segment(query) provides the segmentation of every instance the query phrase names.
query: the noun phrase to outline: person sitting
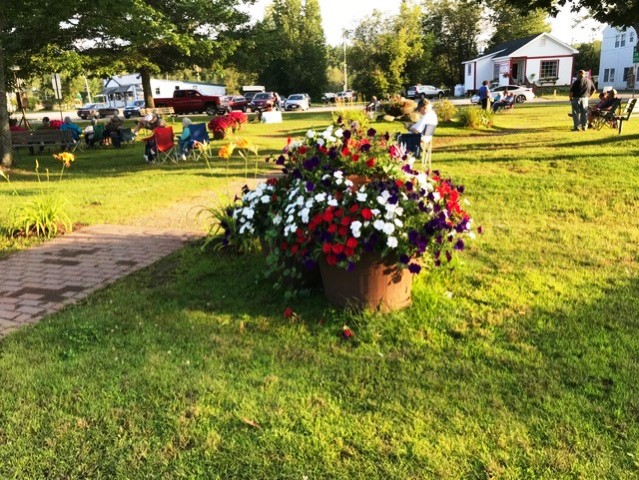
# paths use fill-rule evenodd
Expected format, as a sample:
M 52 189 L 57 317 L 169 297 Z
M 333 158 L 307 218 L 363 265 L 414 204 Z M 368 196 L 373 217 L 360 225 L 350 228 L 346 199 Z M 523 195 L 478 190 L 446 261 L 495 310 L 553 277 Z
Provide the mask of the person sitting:
M 64 118 L 64 121 L 60 128 L 61 131 L 70 130 L 73 140 L 77 143 L 79 141 L 80 137 L 83 132 L 81 128 L 78 125 L 74 124 L 69 116 Z
M 182 121 L 183 130 L 182 133 L 178 139 L 179 152 L 181 160 L 186 160 L 186 157 L 193 145 L 193 141 L 191 138 L 190 126 L 192 125 L 192 121 L 188 117 L 184 117 Z
M 438 118 L 436 113 L 433 109 L 430 101 L 426 99 L 422 99 L 418 104 L 417 110 L 421 116 L 417 122 L 411 125 L 407 125 L 407 129 L 412 133 L 421 134 L 421 144 L 427 144 L 432 140 L 432 136 L 426 133 L 428 125 L 435 126 L 438 124 Z
M 153 134 L 151 136 L 140 139 L 145 142 L 145 149 L 144 158 L 147 164 L 151 164 L 155 160 L 157 153 L 156 148 L 156 140 Z M 154 128 L 164 127 L 167 125 L 163 119 L 159 119 Z
M 46 116 L 42 118 L 42 125 L 36 128 L 36 130 L 50 130 L 55 129 L 50 125 L 50 121 L 49 117 Z M 40 155 L 44 150 L 44 145 L 40 143 L 39 147 L 39 151 Z M 29 149 L 29 154 L 32 155 L 34 154 L 34 147 L 30 146 Z
M 20 125 L 19 126 L 18 120 L 14 118 L 10 118 L 9 121 L 9 127 L 10 131 L 15 131 L 17 132 L 22 131 L 26 131 L 25 128 Z
M 380 106 L 380 102 L 378 100 L 376 96 L 371 96 L 371 100 L 367 106 L 366 107 L 366 112 L 373 112 L 373 113 L 377 112 Z
M 104 134 L 106 138 L 111 140 L 112 145 L 116 148 L 120 148 L 121 144 L 121 135 L 120 130 L 124 123 L 122 119 L 116 114 L 111 117 L 110 121 L 106 124 Z
M 92 118 L 89 125 L 84 129 L 84 134 L 85 142 L 88 146 L 92 146 L 93 144 L 95 132 L 95 127 L 98 121 L 94 118 Z
M 159 120 L 160 122 L 160 116 L 156 113 L 149 113 L 139 121 L 135 128 L 134 127 L 133 133 L 134 137 L 137 136 L 138 132 L 143 128 L 150 130 L 155 129 L 158 125 Z
M 493 112 L 497 112 L 498 110 L 512 107 L 515 101 L 515 97 L 513 93 L 509 92 L 501 99 L 492 104 L 492 108 Z
M 616 103 L 617 98 L 616 97 L 617 93 L 614 88 L 609 90 L 602 99 L 600 94 L 600 101 L 593 107 L 588 107 L 587 116 L 588 128 L 592 128 L 592 125 L 595 118 L 610 110 Z

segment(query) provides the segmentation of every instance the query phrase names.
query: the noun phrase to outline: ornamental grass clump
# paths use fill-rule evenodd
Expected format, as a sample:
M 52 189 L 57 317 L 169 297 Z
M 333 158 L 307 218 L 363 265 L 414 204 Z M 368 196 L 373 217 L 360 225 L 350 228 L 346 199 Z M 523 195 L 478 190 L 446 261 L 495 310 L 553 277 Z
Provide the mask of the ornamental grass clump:
M 308 131 L 304 139 L 290 140 L 275 162 L 282 167 L 283 175 L 272 178 L 252 189 L 246 188 L 233 213 L 236 234 L 258 238 L 268 246 L 270 272 L 277 279 L 276 283 L 286 283 L 284 272 L 300 275 L 300 269 L 313 270 L 319 262 L 352 270 L 366 253 L 373 252 L 416 274 L 426 266 L 440 266 L 452 261 L 455 253 L 464 249 L 467 237 L 473 237 L 472 220 L 463 207 L 464 188 L 438 173 L 417 170 L 415 157 L 395 142 L 388 133 L 379 133 L 374 129 L 345 129 L 329 126 L 323 131 Z M 292 263 L 299 268 L 290 269 Z
M 6 230 L 10 236 L 22 236 L 26 237 L 33 236 L 50 238 L 56 235 L 61 231 L 70 231 L 72 226 L 64 207 L 64 199 L 56 192 L 52 191 L 49 171 L 46 169 L 46 182 L 42 181 L 39 170 L 39 164 L 37 160 L 35 169 L 40 191 L 35 197 L 22 203 L 11 212 L 11 221 Z M 61 180 L 65 169 L 70 167 L 75 160 L 75 155 L 67 151 L 52 156 L 62 163 L 59 180 Z M 0 175 L 10 184 L 9 177 L 0 169 Z M 19 194 L 14 188 L 14 194 Z

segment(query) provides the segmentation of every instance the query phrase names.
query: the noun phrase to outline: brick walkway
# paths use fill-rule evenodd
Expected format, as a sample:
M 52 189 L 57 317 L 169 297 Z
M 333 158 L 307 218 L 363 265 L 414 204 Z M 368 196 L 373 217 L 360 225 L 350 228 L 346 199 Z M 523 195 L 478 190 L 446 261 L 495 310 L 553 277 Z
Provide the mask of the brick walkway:
M 148 227 L 100 225 L 85 228 L 0 260 L 0 338 L 26 324 L 31 324 L 69 304 L 84 298 L 94 291 L 153 263 L 181 247 L 185 242 L 202 236 L 202 232 L 183 230 L 160 230 Z

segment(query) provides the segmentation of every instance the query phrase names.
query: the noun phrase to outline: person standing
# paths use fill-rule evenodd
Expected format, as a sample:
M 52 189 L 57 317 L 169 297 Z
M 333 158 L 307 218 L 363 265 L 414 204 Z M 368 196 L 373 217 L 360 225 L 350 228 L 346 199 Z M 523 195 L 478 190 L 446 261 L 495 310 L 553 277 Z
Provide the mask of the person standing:
M 487 110 L 490 105 L 489 105 L 491 98 L 491 93 L 489 87 L 489 80 L 484 80 L 481 87 L 479 89 L 478 93 L 482 109 Z
M 571 103 L 571 107 L 573 122 L 573 127 L 572 131 L 587 130 L 587 120 L 588 102 L 589 98 L 596 90 L 596 89 L 592 81 L 586 76 L 586 72 L 584 70 L 580 70 L 575 81 L 572 84 L 570 88 L 569 96 Z

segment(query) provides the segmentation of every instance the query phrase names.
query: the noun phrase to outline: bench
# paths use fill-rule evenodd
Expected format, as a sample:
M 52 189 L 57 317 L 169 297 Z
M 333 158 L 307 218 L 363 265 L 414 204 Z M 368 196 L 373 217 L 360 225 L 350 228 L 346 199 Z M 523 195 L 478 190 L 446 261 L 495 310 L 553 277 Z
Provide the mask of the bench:
M 43 129 L 44 130 L 22 131 L 11 131 L 12 149 L 26 148 L 47 147 L 57 147 L 71 151 L 75 151 L 78 144 L 73 138 L 71 131 L 67 130 Z
M 145 116 L 148 114 L 155 113 L 161 116 L 166 116 L 173 117 L 177 116 L 175 112 L 173 107 L 156 107 L 152 108 L 140 108 L 140 116 Z
M 629 120 L 632 115 L 637 100 L 638 99 L 635 98 L 628 100 L 625 107 L 623 112 L 619 115 L 614 115 L 614 120 L 618 127 L 618 134 L 622 134 L 623 123 Z

